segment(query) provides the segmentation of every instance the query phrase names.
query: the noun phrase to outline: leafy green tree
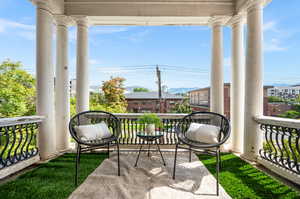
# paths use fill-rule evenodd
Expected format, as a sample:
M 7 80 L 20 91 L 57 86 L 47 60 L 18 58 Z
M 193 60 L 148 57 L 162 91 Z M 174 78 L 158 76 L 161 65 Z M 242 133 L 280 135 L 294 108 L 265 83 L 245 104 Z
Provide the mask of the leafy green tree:
M 173 113 L 191 113 L 192 111 L 190 106 L 189 103 L 188 99 L 183 99 L 185 100 L 181 103 L 179 103 L 175 104 L 175 107 L 170 111 Z
M 269 96 L 268 98 L 268 102 L 284 102 L 284 100 L 282 98 L 274 96 Z
M 33 76 L 24 70 L 23 70 L 20 62 L 15 62 L 8 60 L 4 60 L 0 65 L 0 117 L 10 117 L 30 115 L 35 115 L 35 96 L 36 92 L 35 85 L 35 80 Z
M 125 79 L 120 77 L 114 77 L 116 78 L 111 77 L 111 79 L 107 81 L 103 82 L 102 89 L 102 90 L 104 94 L 105 104 L 109 107 L 113 108 L 122 109 L 122 112 L 126 111 L 127 105 L 127 103 L 125 99 L 124 90 L 125 92 L 124 83 Z
M 135 88 L 134 87 L 133 92 L 149 92 L 149 89 L 145 88 L 141 88 L 143 87 L 139 88 Z
M 70 100 L 70 113 L 71 117 L 75 115 L 76 113 L 76 98 L 75 97 L 71 97 Z
M 106 111 L 114 113 L 122 113 L 126 112 L 126 106 L 124 109 L 124 106 L 116 104 L 112 106 L 112 105 L 107 104 L 105 99 L 104 94 L 100 93 L 91 93 L 90 96 L 90 110 L 99 110 Z

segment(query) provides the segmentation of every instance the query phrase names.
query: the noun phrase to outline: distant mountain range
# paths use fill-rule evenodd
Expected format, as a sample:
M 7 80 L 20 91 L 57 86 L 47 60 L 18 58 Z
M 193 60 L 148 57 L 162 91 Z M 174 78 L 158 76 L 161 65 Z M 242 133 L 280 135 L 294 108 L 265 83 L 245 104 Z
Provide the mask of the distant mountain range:
M 272 86 L 279 87 L 287 87 L 300 86 L 300 83 L 295 84 L 291 84 L 279 83 L 276 83 L 272 84 Z
M 183 94 L 188 92 L 192 90 L 199 89 L 199 87 L 194 87 L 190 88 L 171 88 L 167 90 L 168 93 L 175 94 Z M 129 93 L 133 92 L 134 88 L 141 88 L 141 86 L 127 86 L 129 87 L 125 87 L 125 91 L 126 89 L 125 93 Z
M 191 88 L 172 88 L 168 89 L 168 92 L 173 94 L 180 93 L 186 93 L 192 90 L 199 89 L 199 87 L 195 87 Z
M 291 86 L 293 85 L 280 83 L 275 83 L 273 84 L 271 85 L 273 86 L 278 87 L 282 87 Z

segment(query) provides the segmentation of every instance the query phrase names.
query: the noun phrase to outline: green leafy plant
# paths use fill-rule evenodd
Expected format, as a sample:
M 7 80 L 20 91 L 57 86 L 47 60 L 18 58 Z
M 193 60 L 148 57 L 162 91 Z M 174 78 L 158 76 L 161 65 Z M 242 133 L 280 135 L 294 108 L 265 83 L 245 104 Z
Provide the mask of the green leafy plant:
M 295 138 L 292 138 L 291 140 L 291 144 L 290 144 L 288 139 L 284 139 L 284 140 L 281 146 L 281 150 L 278 146 L 275 145 L 275 147 L 272 145 L 266 142 L 263 143 L 263 150 L 269 153 L 275 154 L 277 152 L 278 155 L 282 155 L 284 158 L 288 158 L 295 161 L 299 161 L 300 159 L 300 154 L 297 147 Z
M 155 124 L 156 128 L 162 127 L 162 122 L 160 118 L 155 114 L 151 113 L 147 113 L 143 115 L 138 118 L 138 123 L 143 124 Z

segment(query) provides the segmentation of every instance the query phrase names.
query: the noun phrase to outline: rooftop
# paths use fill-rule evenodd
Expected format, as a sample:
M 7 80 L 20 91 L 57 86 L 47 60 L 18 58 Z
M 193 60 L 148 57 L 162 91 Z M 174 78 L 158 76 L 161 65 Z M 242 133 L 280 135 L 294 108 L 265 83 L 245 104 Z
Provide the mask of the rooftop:
M 128 99 L 159 99 L 159 97 L 158 92 L 135 92 L 131 93 L 125 94 L 125 98 Z M 171 94 L 172 93 L 163 92 L 162 94 L 162 98 L 165 99 L 184 99 L 184 97 L 183 96 Z

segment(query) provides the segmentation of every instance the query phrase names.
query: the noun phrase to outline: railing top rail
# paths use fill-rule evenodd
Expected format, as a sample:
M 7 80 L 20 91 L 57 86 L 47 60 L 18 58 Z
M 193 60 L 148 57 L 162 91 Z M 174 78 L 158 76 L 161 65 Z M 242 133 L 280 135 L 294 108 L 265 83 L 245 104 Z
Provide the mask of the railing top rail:
M 162 113 L 155 113 L 156 115 L 162 119 L 180 119 L 187 115 L 188 114 L 178 114 Z M 135 119 L 145 114 L 141 113 L 112 113 L 119 118 L 124 119 L 124 118 L 129 119 Z M 98 113 L 89 113 L 89 115 L 93 116 L 93 115 L 97 116 L 98 115 L 102 115 Z
M 39 123 L 43 121 L 45 117 L 43 116 L 26 116 L 22 117 L 6 118 L 0 118 L 0 127 L 11 126 L 15 125 L 19 125 L 33 123 Z
M 294 119 L 281 118 L 277 117 L 263 116 L 257 116 L 253 118 L 257 123 L 262 124 L 267 124 L 276 126 L 280 126 L 290 128 L 300 129 L 300 120 Z

